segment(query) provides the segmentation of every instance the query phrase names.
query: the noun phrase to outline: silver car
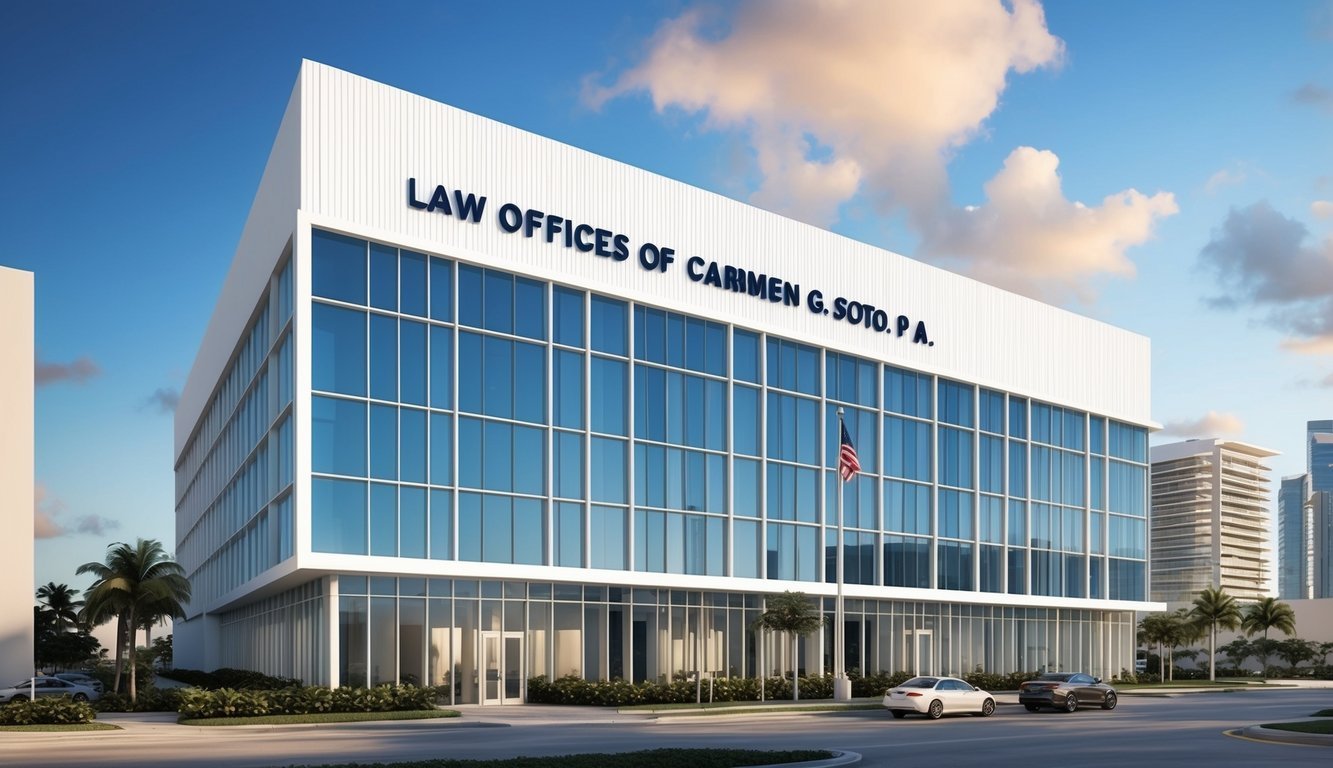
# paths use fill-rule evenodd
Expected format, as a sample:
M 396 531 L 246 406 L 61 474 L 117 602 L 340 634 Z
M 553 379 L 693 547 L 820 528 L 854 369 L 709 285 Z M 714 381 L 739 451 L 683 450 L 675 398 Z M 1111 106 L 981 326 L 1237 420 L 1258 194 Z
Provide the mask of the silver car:
M 95 701 L 101 696 L 95 689 L 57 678 L 43 676 L 30 680 L 24 680 L 10 687 L 0 688 L 0 703 L 10 703 L 27 699 L 34 693 L 38 697 L 51 697 L 68 696 L 77 701 Z
M 102 681 L 86 673 L 80 672 L 59 672 L 50 676 L 87 687 L 91 688 L 100 694 L 104 692 L 104 687 Z

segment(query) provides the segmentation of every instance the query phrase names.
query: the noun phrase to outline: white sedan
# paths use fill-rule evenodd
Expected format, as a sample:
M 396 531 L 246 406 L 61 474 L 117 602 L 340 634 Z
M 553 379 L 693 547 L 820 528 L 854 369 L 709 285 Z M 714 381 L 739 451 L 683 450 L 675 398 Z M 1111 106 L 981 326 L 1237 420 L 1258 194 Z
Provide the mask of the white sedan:
M 920 676 L 911 679 L 886 691 L 881 704 L 896 718 L 901 718 L 912 712 L 923 714 L 932 719 L 938 719 L 944 714 L 967 713 L 988 717 L 995 712 L 995 700 L 990 694 L 960 679 L 950 677 Z

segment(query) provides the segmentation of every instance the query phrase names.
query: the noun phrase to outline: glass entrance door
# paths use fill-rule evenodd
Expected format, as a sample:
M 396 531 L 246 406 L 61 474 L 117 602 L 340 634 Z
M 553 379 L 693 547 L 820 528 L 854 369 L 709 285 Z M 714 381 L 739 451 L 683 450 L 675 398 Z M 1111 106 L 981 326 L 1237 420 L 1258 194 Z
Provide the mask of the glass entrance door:
M 906 630 L 905 635 L 905 649 L 908 655 L 907 660 L 914 675 L 932 675 L 934 670 L 932 634 L 933 630 Z
M 481 632 L 482 704 L 509 704 L 522 703 L 524 672 L 523 634 L 519 632 L 488 632 Z

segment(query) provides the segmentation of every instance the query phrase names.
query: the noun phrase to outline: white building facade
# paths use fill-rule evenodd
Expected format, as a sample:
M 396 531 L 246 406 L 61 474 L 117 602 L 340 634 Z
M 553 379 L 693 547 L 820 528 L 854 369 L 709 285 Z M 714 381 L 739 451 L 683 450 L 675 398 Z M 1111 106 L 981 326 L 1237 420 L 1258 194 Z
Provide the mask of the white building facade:
M 1174 607 L 1188 607 L 1203 588 L 1219 588 L 1241 601 L 1256 601 L 1268 595 L 1267 584 L 1272 566 L 1268 540 L 1270 529 L 1271 468 L 1263 462 L 1278 452 L 1245 443 L 1220 439 L 1197 439 L 1151 447 L 1150 455 L 1152 468 L 1151 565 L 1152 598 Z
M 33 273 L 0 266 L 0 426 L 0 511 L 0 523 L 10 543 L 4 579 L 0 581 L 0 678 L 7 685 L 32 675 L 34 671 L 34 639 L 33 608 L 35 595 L 34 558 L 34 278 Z
M 176 414 L 177 553 L 196 590 L 187 618 L 174 628 L 179 667 L 244 667 L 330 685 L 406 682 L 448 686 L 456 703 L 521 701 L 529 676 L 641 680 L 776 673 L 792 666 L 788 648 L 750 631 L 766 595 L 792 589 L 820 600 L 831 617 L 836 589 L 838 408 L 843 410 L 863 471 L 842 487 L 846 667 L 854 672 L 1071 669 L 1108 677 L 1133 666 L 1135 612 L 1161 607 L 1147 601 L 1149 344 L 1145 338 L 323 65 L 304 62 L 233 262 Z M 832 672 L 832 628 L 803 640 L 794 663 L 807 675 Z

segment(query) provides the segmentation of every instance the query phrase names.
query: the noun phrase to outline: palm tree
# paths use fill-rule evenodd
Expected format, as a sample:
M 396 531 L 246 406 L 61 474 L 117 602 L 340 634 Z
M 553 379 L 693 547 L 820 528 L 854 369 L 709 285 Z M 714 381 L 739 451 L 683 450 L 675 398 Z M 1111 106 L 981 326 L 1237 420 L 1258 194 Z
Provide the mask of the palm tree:
M 1143 641 L 1151 646 L 1156 645 L 1158 653 L 1158 675 L 1164 682 L 1167 674 L 1166 670 L 1163 666 L 1164 655 L 1162 646 L 1171 638 L 1172 626 L 1171 614 L 1155 613 L 1144 617 L 1140 622 L 1139 633 Z
M 1182 608 L 1171 614 L 1165 614 L 1165 625 L 1162 640 L 1168 648 L 1167 668 L 1169 675 L 1169 679 L 1174 680 L 1174 653 L 1176 648 L 1192 642 L 1202 635 L 1201 629 L 1191 618 L 1189 613 L 1186 609 Z
M 1194 601 L 1190 614 L 1195 620 L 1209 627 L 1209 667 L 1210 681 L 1215 681 L 1215 663 L 1217 631 L 1219 627 L 1229 630 L 1235 630 L 1242 619 L 1241 612 L 1234 599 L 1222 590 L 1209 587 L 1201 591 Z
M 1275 649 L 1269 641 L 1268 634 L 1270 628 L 1275 628 L 1289 636 L 1295 633 L 1295 616 L 1291 606 L 1272 597 L 1266 597 L 1258 602 L 1248 605 L 1245 611 L 1241 626 L 1248 637 L 1259 632 L 1263 632 L 1263 643 L 1254 643 L 1263 667 L 1263 676 L 1267 677 L 1267 659 Z
M 182 605 L 190 600 L 191 589 L 182 569 L 165 551 L 158 540 L 138 539 L 136 545 L 117 543 L 110 545 L 104 563 L 91 562 L 78 567 L 78 574 L 92 573 L 97 579 L 85 594 L 87 615 L 95 621 L 103 621 L 112 617 L 117 619 L 117 665 L 116 686 L 118 690 L 127 637 L 131 658 L 129 681 L 129 695 L 132 702 L 137 700 L 136 666 L 133 662 L 134 639 L 137 629 L 149 618 L 184 616 Z
M 821 628 L 824 618 L 819 610 L 807 597 L 804 593 L 787 591 L 779 595 L 772 595 L 767 598 L 767 607 L 755 622 L 757 628 L 784 632 L 790 635 L 792 646 L 793 688 L 793 700 L 799 700 L 799 666 L 797 659 L 799 637 Z
M 52 620 L 53 628 L 58 633 L 77 629 L 79 625 L 79 609 L 84 605 L 84 601 L 74 599 L 78 593 L 68 585 L 49 582 L 36 590 L 36 597 Z

